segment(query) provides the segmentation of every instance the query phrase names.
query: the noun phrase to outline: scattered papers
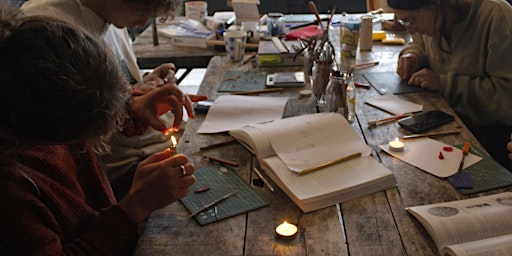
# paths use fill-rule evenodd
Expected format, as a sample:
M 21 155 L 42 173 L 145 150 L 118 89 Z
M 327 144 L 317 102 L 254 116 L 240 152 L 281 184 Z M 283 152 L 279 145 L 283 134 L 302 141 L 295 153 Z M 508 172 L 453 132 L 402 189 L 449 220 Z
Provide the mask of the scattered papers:
M 204 122 L 198 130 L 197 133 L 214 133 L 223 132 L 239 128 L 251 124 L 271 122 L 282 118 L 285 106 L 288 98 L 284 97 L 265 97 L 259 96 L 257 97 L 249 96 L 225 95 L 217 98 L 214 103 L 210 108 Z
M 462 156 L 461 150 L 454 147 L 452 152 L 443 151 L 443 147 L 450 146 L 444 143 L 428 138 L 419 138 L 417 139 L 404 140 L 405 148 L 403 152 L 395 152 L 388 149 L 388 144 L 383 145 L 379 145 L 380 148 L 389 154 L 403 161 L 427 172 L 439 177 L 444 178 L 448 177 L 456 173 Z M 465 159 L 463 168 L 466 168 L 480 161 L 483 158 L 470 153 Z M 441 150 L 445 159 L 439 159 L 438 155 Z
M 386 94 L 367 100 L 366 103 L 368 104 L 395 115 L 401 115 L 407 113 L 419 112 L 423 110 L 423 106 L 419 104 L 414 103 L 404 100 L 400 99 L 397 95 L 391 94 Z

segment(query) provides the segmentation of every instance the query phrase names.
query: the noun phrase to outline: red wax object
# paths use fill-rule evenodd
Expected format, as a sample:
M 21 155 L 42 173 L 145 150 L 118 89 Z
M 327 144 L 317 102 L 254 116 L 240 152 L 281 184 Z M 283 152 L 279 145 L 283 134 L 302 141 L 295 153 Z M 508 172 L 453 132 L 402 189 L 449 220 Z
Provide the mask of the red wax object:
M 452 152 L 453 150 L 453 148 L 452 147 L 446 146 L 447 147 L 443 147 L 443 150 L 447 152 Z
M 440 150 L 438 158 L 442 160 L 443 159 L 445 158 L 441 151 Z
M 208 186 L 202 186 L 204 187 L 200 187 L 195 190 L 195 193 L 201 193 L 206 191 L 210 189 L 209 188 Z

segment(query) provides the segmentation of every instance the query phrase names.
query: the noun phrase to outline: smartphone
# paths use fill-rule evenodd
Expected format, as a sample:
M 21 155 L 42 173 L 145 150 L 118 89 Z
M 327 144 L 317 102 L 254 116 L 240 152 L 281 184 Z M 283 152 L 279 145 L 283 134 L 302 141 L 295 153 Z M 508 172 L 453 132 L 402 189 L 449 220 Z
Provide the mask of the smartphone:
M 450 122 L 454 121 L 454 117 L 451 115 L 439 110 L 433 110 L 431 111 L 423 112 L 401 120 L 398 122 L 400 126 L 409 131 L 416 133 L 423 133 L 429 130 Z
M 300 87 L 305 85 L 305 77 L 303 72 L 276 72 L 278 73 L 269 74 L 267 75 L 266 84 L 269 87 Z

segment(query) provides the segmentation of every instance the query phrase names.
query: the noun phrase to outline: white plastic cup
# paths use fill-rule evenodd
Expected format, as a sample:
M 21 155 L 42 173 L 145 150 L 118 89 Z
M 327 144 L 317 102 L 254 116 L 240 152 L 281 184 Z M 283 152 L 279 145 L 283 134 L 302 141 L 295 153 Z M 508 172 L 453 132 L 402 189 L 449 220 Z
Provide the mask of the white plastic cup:
M 246 41 L 246 35 L 247 35 L 245 31 L 235 30 L 231 31 L 227 31 L 223 33 L 224 40 L 225 44 L 226 53 L 229 59 L 234 62 L 240 61 L 242 60 L 245 53 Z
M 202 23 L 205 18 L 207 15 L 207 2 L 203 1 L 192 1 L 188 2 L 185 2 L 185 16 L 190 19 L 196 20 Z

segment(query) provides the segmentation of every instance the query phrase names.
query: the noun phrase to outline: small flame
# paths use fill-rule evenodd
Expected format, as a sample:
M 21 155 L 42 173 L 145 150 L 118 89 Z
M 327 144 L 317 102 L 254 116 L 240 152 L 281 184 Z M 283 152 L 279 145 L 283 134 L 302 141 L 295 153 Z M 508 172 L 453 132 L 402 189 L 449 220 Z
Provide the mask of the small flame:
M 174 135 L 172 135 L 171 138 L 172 146 L 175 147 L 177 146 L 177 141 Z
M 397 136 L 395 139 L 395 142 L 399 142 L 399 140 Z

